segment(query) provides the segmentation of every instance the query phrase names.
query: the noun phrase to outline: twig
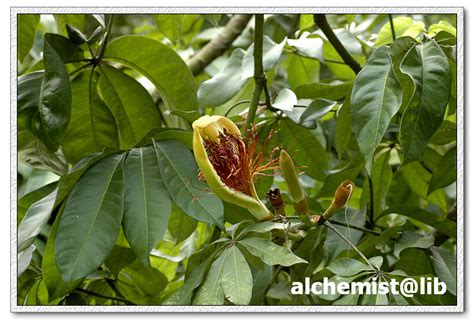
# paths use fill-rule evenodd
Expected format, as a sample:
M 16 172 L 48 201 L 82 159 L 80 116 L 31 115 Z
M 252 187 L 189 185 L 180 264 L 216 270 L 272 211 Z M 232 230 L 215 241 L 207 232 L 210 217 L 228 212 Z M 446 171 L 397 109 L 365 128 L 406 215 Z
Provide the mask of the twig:
M 99 50 L 99 54 L 97 58 L 96 57 L 97 62 L 100 62 L 104 56 L 108 41 L 109 41 L 110 37 L 111 30 L 113 19 L 113 15 L 108 16 L 110 17 L 107 23 L 104 41 L 103 42 Z
M 396 34 L 393 21 L 392 14 L 388 14 L 390 25 L 392 37 L 392 40 L 395 41 L 396 39 Z
M 343 226 L 352 229 L 367 233 L 373 234 L 374 235 L 379 236 L 382 234 L 376 231 L 361 227 L 349 224 L 343 223 L 345 222 L 340 222 L 335 220 L 331 220 L 332 225 L 333 224 Z
M 263 30 L 264 18 L 262 14 L 256 14 L 255 17 L 254 49 L 254 72 L 255 86 L 250 105 L 246 121 L 246 129 L 249 130 L 255 118 L 256 111 L 259 103 L 261 92 L 262 94 L 263 86 L 266 82 L 263 69 Z
M 105 278 L 105 280 L 109 286 L 110 286 L 117 296 L 123 299 L 124 300 L 126 300 L 122 293 L 120 291 L 115 285 L 115 281 L 111 279 L 107 278 Z
M 334 232 L 350 246 L 361 258 L 363 258 L 366 263 L 374 269 L 374 270 L 379 271 L 379 268 L 371 263 L 367 257 L 354 245 L 340 232 L 327 220 L 322 224 L 332 230 Z
M 328 40 L 334 47 L 345 63 L 357 74 L 358 74 L 361 69 L 360 64 L 353 58 L 340 41 L 335 34 L 329 25 L 326 18 L 325 14 L 315 14 L 313 16 L 315 24 L 318 26 L 327 38 Z
M 191 58 L 187 62 L 187 64 L 194 75 L 197 75 L 216 58 L 222 55 L 226 50 L 230 48 L 234 40 L 240 35 L 247 25 L 252 15 L 234 15 L 229 21 L 220 34 L 208 43 Z
M 369 185 L 370 199 L 370 204 L 369 202 L 370 207 L 369 216 L 369 228 L 372 229 L 373 229 L 375 225 L 374 210 L 374 195 L 373 182 L 370 176 L 368 178 Z
M 77 288 L 76 290 L 83 293 L 97 297 L 105 299 L 108 299 L 122 302 L 129 305 L 136 305 L 132 302 L 122 298 L 109 296 L 100 294 L 86 289 L 81 288 Z

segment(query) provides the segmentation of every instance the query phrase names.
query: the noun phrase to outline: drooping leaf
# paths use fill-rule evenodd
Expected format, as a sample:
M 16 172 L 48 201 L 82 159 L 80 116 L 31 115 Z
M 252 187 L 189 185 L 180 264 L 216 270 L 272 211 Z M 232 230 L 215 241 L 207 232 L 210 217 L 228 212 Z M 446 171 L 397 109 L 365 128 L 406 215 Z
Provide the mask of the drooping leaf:
M 270 241 L 260 238 L 245 238 L 247 239 L 240 240 L 238 244 L 241 244 L 252 254 L 260 258 L 265 264 L 272 265 L 276 265 L 289 266 L 300 263 L 308 263 L 304 260 L 294 254 L 285 247 L 279 246 Z
M 30 264 L 32 259 L 32 256 L 35 250 L 36 250 L 36 246 L 34 245 L 29 245 L 31 246 L 27 247 L 22 251 L 18 253 L 17 262 L 18 260 L 18 268 L 17 266 L 18 277 L 20 277 L 26 270 Z
M 50 216 L 53 209 L 56 197 L 57 189 L 40 200 L 30 206 L 23 219 L 18 227 L 18 250 L 19 252 L 24 250 L 32 244 L 34 239 L 41 231 L 46 224 Z
M 167 190 L 161 177 L 156 154 L 153 148 L 149 147 L 143 147 L 141 148 L 135 148 L 131 150 L 124 164 L 125 202 L 125 206 L 123 222 L 124 232 L 127 239 L 132 249 L 144 265 L 149 265 L 149 253 L 163 236 L 166 232 L 169 216 L 171 212 L 171 202 Z
M 372 267 L 357 260 L 349 258 L 341 258 L 332 262 L 327 268 L 332 272 L 337 275 L 345 277 L 352 276 L 360 273 L 364 271 L 370 271 L 374 269 Z
M 29 52 L 33 44 L 36 30 L 38 24 L 40 20 L 40 15 L 36 14 L 17 14 L 18 33 L 17 40 L 18 58 L 19 62 L 23 62 L 24 59 Z
M 245 53 L 242 49 L 236 49 L 219 72 L 210 79 L 203 82 L 200 86 L 197 94 L 200 104 L 206 107 L 213 107 L 221 105 L 227 102 L 236 94 L 240 91 L 246 80 L 247 79 L 242 78 L 242 63 Z
M 188 216 L 175 205 L 173 206 L 169 220 L 168 226 L 168 230 L 173 237 L 175 238 L 177 243 L 178 243 L 188 238 L 195 230 L 197 225 L 197 221 L 193 219 Z
M 249 266 L 240 250 L 235 245 L 227 249 L 228 252 L 224 260 L 224 265 L 221 282 L 225 296 L 228 300 L 237 305 L 246 305 L 250 302 L 252 293 L 252 274 Z
M 76 44 L 67 38 L 58 34 L 47 34 L 48 41 L 49 45 L 53 48 L 64 63 L 73 62 L 83 59 L 83 50 Z
M 54 249 L 58 267 L 64 280 L 68 283 L 86 276 L 100 266 L 112 249 L 118 236 L 123 213 L 123 190 L 122 155 L 113 155 L 98 162 L 86 171 L 74 188 L 66 201 L 64 211 L 58 226 Z
M 303 84 L 298 86 L 293 90 L 299 99 L 310 99 L 323 98 L 329 100 L 337 101 L 343 99 L 348 95 L 350 91 L 352 86 L 352 82 L 329 83 L 317 82 L 307 84 Z
M 225 264 L 225 260 L 230 250 L 226 250 L 212 263 L 211 267 L 208 272 L 204 281 L 197 292 L 193 300 L 193 305 L 223 305 L 224 301 L 224 291 L 221 283 Z
M 319 81 L 320 64 L 319 61 L 303 57 L 293 53 L 290 57 L 287 70 L 288 76 L 288 82 L 291 89 L 295 89 L 298 85 L 314 83 Z
M 334 144 L 338 154 L 339 160 L 346 149 L 352 135 L 352 117 L 351 108 L 350 97 L 347 97 L 338 111 L 336 122 L 336 126 L 334 138 Z
M 401 237 L 395 245 L 393 252 L 395 256 L 399 257 L 400 253 L 404 250 L 408 248 L 423 248 L 423 249 L 431 247 L 434 243 L 434 239 L 432 235 L 424 236 L 418 235 L 414 230 L 408 230 L 403 233 Z
M 155 21 L 160 31 L 175 45 L 180 38 L 183 31 L 183 23 L 184 15 L 178 14 L 159 14 L 155 16 Z
M 448 61 L 444 53 L 435 41 L 431 40 L 421 45 L 412 47 L 407 53 L 400 66 L 400 71 L 405 74 L 410 76 L 415 89 L 414 93 L 409 105 L 403 115 L 400 128 L 400 143 L 402 147 L 404 155 L 404 164 L 420 159 L 430 138 L 431 138 L 443 121 L 444 113 L 449 99 L 450 89 L 450 70 Z
M 326 175 L 328 166 L 327 157 L 324 149 L 315 136 L 311 131 L 297 125 L 290 120 L 282 120 L 279 125 L 280 129 L 278 136 L 281 137 L 281 145 L 292 157 L 297 166 L 305 166 L 305 172 L 310 176 L 319 180 L 323 180 Z
M 414 38 L 423 32 L 424 24 L 418 21 L 416 22 L 410 17 L 393 17 L 393 23 L 395 34 L 395 38 L 399 38 L 403 36 L 410 36 Z M 378 33 L 374 46 L 379 46 L 391 43 L 393 42 L 393 37 L 390 24 L 388 20 L 382 27 Z
M 116 125 L 112 114 L 108 108 L 99 97 L 97 91 L 97 73 L 91 69 L 87 69 L 77 76 L 71 83 L 73 97 L 71 117 L 69 125 L 61 142 L 64 153 L 69 162 L 76 163 L 91 153 L 102 151 L 106 147 L 119 147 L 119 142 Z
M 279 43 L 275 43 L 272 39 L 265 35 L 264 34 L 263 41 L 263 48 L 262 59 L 264 73 L 270 70 L 276 65 L 282 54 L 284 46 L 286 43 L 286 39 Z M 241 78 L 246 79 L 252 77 L 254 74 L 254 45 L 252 44 L 248 49 L 245 54 L 243 58 L 242 65 L 242 73 Z
M 24 195 L 18 199 L 17 214 L 17 223 L 19 224 L 23 219 L 27 211 L 32 205 L 41 200 L 52 192 L 57 188 L 58 182 L 56 181 L 47 184 L 35 190 Z
M 115 119 L 117 125 L 121 148 L 127 149 L 133 146 L 151 130 L 161 126 L 161 119 L 157 108 L 150 95 L 142 85 L 133 78 L 127 75 L 119 70 L 107 65 L 103 65 L 100 70 L 101 74 L 98 84 L 103 100 L 111 111 Z
M 352 127 L 358 143 L 360 150 L 363 155 L 366 162 L 366 168 L 371 175 L 373 164 L 373 157 L 375 150 L 386 132 L 391 119 L 398 111 L 400 107 L 402 98 L 402 91 L 393 71 L 391 60 L 386 47 L 380 47 L 374 51 L 367 64 L 358 75 L 354 84 L 351 97 Z
M 437 189 L 446 187 L 456 181 L 457 177 L 457 164 L 456 166 L 457 158 L 456 160 L 457 151 L 456 147 L 453 147 L 442 157 L 432 175 L 429 186 L 428 193 L 430 193 Z
M 193 219 L 207 223 L 214 224 L 222 229 L 224 222 L 222 201 L 213 194 L 206 193 L 207 185 L 198 179 L 198 168 L 194 159 L 190 151 L 179 142 L 174 140 L 166 140 L 153 143 L 158 157 L 158 162 L 162 177 L 170 195 L 176 205 Z
M 456 223 L 446 218 L 437 215 L 419 207 L 407 205 L 394 205 L 380 213 L 379 217 L 389 214 L 398 214 L 409 217 L 418 221 L 426 224 L 431 226 L 436 229 L 441 233 L 449 236 L 455 238 L 456 236 Z
M 292 107 L 297 104 L 297 98 L 293 91 L 290 90 L 285 88 L 280 91 L 275 99 L 273 104 L 271 105 L 275 108 L 279 109 L 283 111 L 290 111 L 294 108 Z
M 19 84 L 23 83 L 26 87 L 30 88 L 25 95 L 25 102 L 23 102 L 21 110 L 28 116 L 26 124 L 27 128 L 36 136 L 41 140 L 48 149 L 54 152 L 58 149 L 60 140 L 64 133 L 69 122 L 71 114 L 71 88 L 67 71 L 65 65 L 56 51 L 49 43 L 49 39 L 52 34 L 45 34 L 43 54 L 44 71 L 39 91 L 37 90 L 39 73 L 35 73 L 27 77 Z
M 120 62 L 138 71 L 150 80 L 157 89 L 161 97 L 169 110 L 176 111 L 174 110 L 189 112 L 188 118 L 192 121 L 200 115 L 196 112 L 199 106 L 196 94 L 196 85 L 193 77 L 189 69 L 184 62 L 174 50 L 158 41 L 142 36 L 132 36 L 128 35 L 117 38 L 113 40 L 108 44 L 104 57 L 111 60 Z M 172 80 L 179 80 L 179 83 L 169 82 Z M 130 51 L 130 49 L 140 49 L 140 51 Z
M 455 296 L 457 292 L 456 273 L 456 257 L 448 250 L 443 248 L 435 247 L 431 247 L 430 250 L 432 254 L 432 259 L 433 267 L 437 275 L 442 281 L 446 283 L 447 290 Z

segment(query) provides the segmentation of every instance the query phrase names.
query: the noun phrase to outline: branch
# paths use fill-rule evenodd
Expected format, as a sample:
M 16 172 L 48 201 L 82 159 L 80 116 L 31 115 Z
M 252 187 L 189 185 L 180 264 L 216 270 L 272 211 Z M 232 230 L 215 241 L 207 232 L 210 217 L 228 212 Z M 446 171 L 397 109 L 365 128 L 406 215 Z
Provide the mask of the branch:
M 368 177 L 369 187 L 370 197 L 370 201 L 369 224 L 369 228 L 372 229 L 373 229 L 375 225 L 374 212 L 374 195 L 373 182 L 370 176 Z
M 187 64 L 194 75 L 198 75 L 208 65 L 215 59 L 220 56 L 229 48 L 230 48 L 234 40 L 240 35 L 247 25 L 252 15 L 234 15 L 229 21 L 220 34 L 208 43 L 190 59 L 188 60 Z
M 391 14 L 388 14 L 390 25 L 393 42 L 394 41 L 396 40 L 396 33 L 395 31 L 393 19 Z
M 79 292 L 80 292 L 93 296 L 105 299 L 111 299 L 109 300 L 119 301 L 129 305 L 136 305 L 132 302 L 122 298 L 109 296 L 98 293 L 86 289 L 80 288 L 75 289 Z
M 255 118 L 255 114 L 258 106 L 261 94 L 266 84 L 266 81 L 263 69 L 263 30 L 264 18 L 262 14 L 256 14 L 255 17 L 254 49 L 254 72 L 255 86 L 250 105 L 246 121 L 246 129 L 249 130 Z
M 321 30 L 327 38 L 328 40 L 334 47 L 345 63 L 357 74 L 358 74 L 361 69 L 360 65 L 350 54 L 345 48 L 333 31 L 329 25 L 327 20 L 324 14 L 315 14 L 313 17 L 315 23 Z

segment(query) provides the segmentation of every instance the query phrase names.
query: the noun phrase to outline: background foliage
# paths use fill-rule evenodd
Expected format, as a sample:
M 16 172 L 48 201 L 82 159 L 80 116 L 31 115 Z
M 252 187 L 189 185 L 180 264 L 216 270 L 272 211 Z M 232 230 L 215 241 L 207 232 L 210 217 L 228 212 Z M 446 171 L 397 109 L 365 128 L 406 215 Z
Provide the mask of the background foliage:
M 391 304 L 456 304 L 456 19 L 449 15 L 327 15 L 266 15 L 262 31 L 255 31 L 255 17 L 243 15 L 18 15 L 18 303 L 24 305 L 242 304 Z M 257 178 L 257 192 L 262 199 L 270 188 L 280 187 L 284 197 L 287 220 L 259 223 L 245 209 L 220 201 L 200 179 L 192 151 L 191 122 L 203 114 L 227 115 L 240 126 L 253 104 L 259 104 L 254 120 L 261 140 L 273 132 L 268 151 L 277 146 L 288 150 L 302 174 L 300 178 L 307 195 L 311 214 L 320 214 L 330 203 L 338 185 L 346 179 L 354 181 L 356 186 L 348 206 L 333 217 L 334 227 L 370 260 L 366 263 L 336 232 L 323 226 L 312 228 L 301 238 L 290 237 L 288 232 L 299 225 L 280 175 Z M 379 279 L 427 276 L 437 276 L 449 286 L 447 295 L 404 298 L 398 295 L 290 296 L 290 283 L 308 277 L 314 282 L 326 277 L 336 281 L 369 279 L 378 274 Z M 254 69 L 254 32 L 263 32 L 262 68 L 266 81 Z M 263 95 L 251 104 L 253 90 L 259 88 Z

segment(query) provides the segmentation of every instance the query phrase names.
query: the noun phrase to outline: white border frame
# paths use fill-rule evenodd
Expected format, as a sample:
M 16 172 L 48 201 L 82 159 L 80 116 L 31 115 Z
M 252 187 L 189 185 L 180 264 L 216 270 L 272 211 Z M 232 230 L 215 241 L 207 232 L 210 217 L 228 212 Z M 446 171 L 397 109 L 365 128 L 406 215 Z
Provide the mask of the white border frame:
M 460 7 L 310 7 L 262 7 L 258 8 L 248 7 L 151 7 L 147 8 L 143 7 L 11 7 L 11 28 L 10 32 L 11 46 L 11 72 L 10 76 L 11 100 L 11 136 L 10 140 L 11 148 L 11 187 L 10 200 L 11 214 L 10 218 L 11 240 L 11 268 L 10 272 L 11 282 L 11 303 L 10 308 L 11 312 L 177 312 L 181 313 L 202 312 L 350 312 L 464 312 L 464 306 L 464 60 L 464 9 Z M 183 14 L 210 13 L 222 14 L 243 13 L 290 14 L 310 13 L 341 14 L 352 13 L 375 14 L 457 14 L 457 172 L 457 305 L 447 306 L 270 306 L 114 306 L 21 306 L 17 304 L 17 123 L 17 15 L 27 13 L 49 14 L 55 13 L 70 14 L 81 13 L 134 14 L 177 13 Z

